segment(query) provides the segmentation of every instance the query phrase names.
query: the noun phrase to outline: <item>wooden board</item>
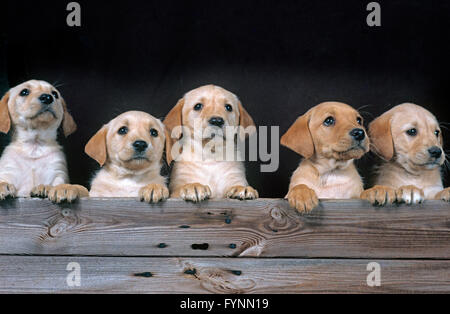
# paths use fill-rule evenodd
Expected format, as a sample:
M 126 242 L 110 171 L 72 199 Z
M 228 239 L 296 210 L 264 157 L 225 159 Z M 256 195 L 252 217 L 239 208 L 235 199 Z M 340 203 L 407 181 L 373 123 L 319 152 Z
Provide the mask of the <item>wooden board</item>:
M 47 257 L 25 256 L 0 256 L 0 293 L 24 292 L 45 293 L 174 293 L 353 293 L 419 293 L 450 292 L 450 261 L 420 261 L 412 260 L 396 261 L 378 260 L 370 261 L 366 260 L 300 259 L 291 259 L 243 258 L 239 259 L 223 258 L 170 258 L 144 257 L 140 258 L 120 257 Z M 368 287 L 366 278 L 370 272 L 366 269 L 368 262 L 378 262 L 381 267 L 381 279 L 379 287 Z M 67 270 L 67 265 L 74 262 L 80 263 L 80 287 L 71 287 L 67 286 L 67 278 L 71 272 Z
M 439 201 L 429 201 L 417 206 L 395 206 L 388 208 L 376 208 L 363 201 L 324 201 L 320 207 L 308 215 L 302 216 L 290 208 L 285 200 L 261 199 L 254 201 L 211 201 L 195 204 L 177 200 L 170 200 L 158 205 L 150 205 L 131 199 L 86 199 L 72 205 L 58 206 L 46 200 L 30 199 L 19 199 L 0 202 L 0 255 L 19 254 L 107 256 L 208 256 L 342 258 L 415 258 L 450 259 L 450 204 Z

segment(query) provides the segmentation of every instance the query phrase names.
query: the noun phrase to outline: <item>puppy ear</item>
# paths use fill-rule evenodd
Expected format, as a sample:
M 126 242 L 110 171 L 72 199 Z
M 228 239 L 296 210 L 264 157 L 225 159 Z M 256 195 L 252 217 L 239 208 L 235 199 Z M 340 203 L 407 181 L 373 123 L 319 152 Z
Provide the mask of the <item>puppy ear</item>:
M 85 147 L 85 153 L 98 162 L 102 166 L 104 165 L 107 159 L 106 135 L 107 133 L 107 127 L 105 124 L 89 141 Z
M 173 139 L 172 134 L 173 129 L 177 127 L 181 127 L 182 124 L 182 111 L 184 104 L 184 98 L 181 98 L 177 103 L 171 110 L 167 115 L 163 122 L 165 127 L 166 137 L 166 159 L 169 167 L 173 159 L 171 152 L 174 143 L 181 138 L 182 135 L 181 128 L 174 135 Z
M 77 126 L 71 114 L 68 112 L 66 103 L 65 103 L 64 99 L 61 99 L 62 101 L 63 108 L 64 112 L 63 117 L 62 126 L 65 137 L 67 137 L 71 134 L 75 132 L 77 130 Z
M 9 132 L 11 125 L 11 121 L 9 113 L 8 105 L 9 97 L 9 92 L 7 92 L 2 98 L 0 101 L 0 132 L 7 134 Z
M 371 143 L 371 147 L 372 151 L 385 160 L 388 161 L 392 159 L 394 155 L 394 147 L 392 135 L 391 130 L 391 120 L 392 114 L 384 113 L 369 124 L 369 136 Z
M 310 113 L 306 113 L 298 118 L 294 123 L 282 137 L 280 141 L 282 145 L 287 147 L 296 152 L 302 156 L 307 159 L 313 156 L 315 150 L 313 140 L 309 128 Z
M 247 135 L 251 135 L 256 132 L 256 127 L 254 122 L 252 118 L 242 105 L 240 101 L 238 102 L 239 112 L 239 124 L 241 128 L 240 131 L 240 136 L 243 141 Z M 243 132 L 245 131 L 243 130 L 250 126 L 251 126 L 250 133 L 247 134 Z

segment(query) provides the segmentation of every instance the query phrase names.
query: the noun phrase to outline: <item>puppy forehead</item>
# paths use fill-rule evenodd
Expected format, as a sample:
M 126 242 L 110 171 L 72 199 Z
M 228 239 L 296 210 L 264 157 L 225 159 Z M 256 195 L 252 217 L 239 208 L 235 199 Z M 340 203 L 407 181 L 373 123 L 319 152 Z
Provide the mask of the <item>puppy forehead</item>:
M 411 103 L 405 103 L 392 108 L 391 110 L 393 114 L 391 122 L 393 127 L 398 126 L 400 127 L 407 124 L 411 125 L 416 124 L 421 124 L 434 126 L 439 124 L 436 117 L 429 111 L 422 107 Z
M 358 113 L 354 108 L 347 104 L 339 102 L 324 102 L 312 108 L 312 116 L 317 116 L 321 118 L 325 115 L 341 116 L 348 116 L 349 114 L 353 115 L 357 115 Z
M 206 85 L 192 90 L 185 94 L 185 98 L 187 102 L 194 101 L 198 100 L 202 98 L 205 100 L 210 100 L 214 99 L 218 100 L 220 99 L 233 101 L 237 102 L 237 96 L 234 94 L 219 86 L 213 85 Z
M 32 91 L 36 91 L 43 90 L 41 91 L 55 89 L 54 86 L 49 83 L 45 81 L 39 80 L 30 80 L 16 86 L 11 89 L 11 94 L 17 93 L 17 94 L 25 88 L 27 88 L 31 90 Z
M 162 128 L 162 123 L 157 119 L 151 115 L 145 112 L 139 111 L 130 111 L 123 113 L 118 116 L 111 121 L 111 126 L 125 125 L 132 128 L 147 127 L 150 125 L 160 129 Z

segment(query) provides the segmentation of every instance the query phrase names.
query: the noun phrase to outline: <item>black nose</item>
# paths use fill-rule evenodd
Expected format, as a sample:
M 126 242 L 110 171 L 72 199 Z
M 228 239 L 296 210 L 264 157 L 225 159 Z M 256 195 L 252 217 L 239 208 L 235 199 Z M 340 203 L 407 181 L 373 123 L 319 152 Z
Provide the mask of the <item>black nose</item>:
M 211 124 L 211 125 L 220 127 L 223 126 L 224 122 L 223 118 L 219 117 L 213 117 L 209 120 L 209 124 Z
M 53 103 L 54 100 L 52 95 L 48 94 L 43 94 L 39 96 L 39 101 L 43 104 L 49 105 L 49 104 Z
M 365 133 L 363 129 L 357 128 L 354 129 L 350 131 L 350 135 L 356 140 L 358 141 L 362 141 L 365 137 Z
M 442 151 L 439 147 L 435 146 L 434 146 L 430 148 L 429 147 L 428 151 L 431 157 L 436 158 L 436 159 L 440 157 L 441 157 L 442 153 Z
M 140 140 L 138 140 L 133 143 L 134 150 L 138 152 L 142 152 L 146 150 L 148 146 L 147 142 Z

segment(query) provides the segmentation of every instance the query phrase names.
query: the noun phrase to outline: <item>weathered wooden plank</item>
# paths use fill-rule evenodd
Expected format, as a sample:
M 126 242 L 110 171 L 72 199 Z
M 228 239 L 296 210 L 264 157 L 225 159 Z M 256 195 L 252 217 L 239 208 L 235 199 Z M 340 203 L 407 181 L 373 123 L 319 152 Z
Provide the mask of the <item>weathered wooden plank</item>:
M 367 282 L 367 264 L 374 261 L 367 260 L 297 259 L 244 258 L 240 259 L 226 258 L 190 258 L 124 257 L 47 257 L 25 256 L 0 256 L 0 293 L 44 293 L 91 293 L 95 292 L 110 293 L 330 293 L 414 293 L 450 292 L 450 261 L 384 260 L 374 260 L 381 265 L 381 285 L 377 287 L 368 287 Z M 67 271 L 67 264 L 74 262 L 80 264 L 80 287 L 68 287 L 67 278 L 71 271 Z
M 387 208 L 376 208 L 362 201 L 326 201 L 309 215 L 301 216 L 289 207 L 285 200 L 263 199 L 252 201 L 212 201 L 196 204 L 175 200 L 170 200 L 158 205 L 150 205 L 130 199 L 85 199 L 76 204 L 60 207 L 45 200 L 19 199 L 0 203 L 0 254 L 85 255 L 108 256 L 242 256 L 288 257 L 405 258 L 427 258 L 450 259 L 450 204 L 438 201 L 430 201 L 418 206 L 395 206 Z

